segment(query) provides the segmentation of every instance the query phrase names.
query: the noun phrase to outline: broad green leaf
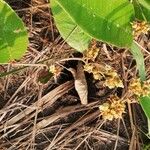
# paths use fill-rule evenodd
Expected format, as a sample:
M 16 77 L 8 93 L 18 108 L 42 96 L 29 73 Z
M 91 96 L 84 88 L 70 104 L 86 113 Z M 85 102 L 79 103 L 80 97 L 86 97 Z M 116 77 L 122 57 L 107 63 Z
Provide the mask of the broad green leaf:
M 150 96 L 148 97 L 140 97 L 140 103 L 148 119 L 150 119 Z
M 87 49 L 91 40 L 91 36 L 90 38 L 71 18 L 58 4 L 55 0 L 51 0 L 50 6 L 51 4 L 52 11 L 55 21 L 57 27 L 61 35 L 68 44 L 72 47 L 81 52 L 82 52 Z
M 120 47 L 130 47 L 132 43 L 132 30 L 130 22 L 132 21 L 134 14 L 134 9 L 132 4 L 127 0 L 56 0 L 56 1 L 66 12 L 75 22 L 77 24 L 84 30 L 84 32 L 88 33 L 90 36 L 102 41 L 107 42 Z
M 144 20 L 148 22 L 150 22 L 150 0 L 133 0 L 133 4 L 135 9 L 135 14 L 136 18 L 140 20 Z
M 142 53 L 140 48 L 139 47 L 136 43 L 133 43 L 131 47 L 130 52 L 131 52 L 133 56 L 136 61 L 137 68 L 139 72 L 139 75 L 142 81 L 144 81 L 146 79 L 146 75 L 145 66 L 143 53 Z
M 26 29 L 22 21 L 18 16 L 10 7 L 7 3 L 2 0 L 0 0 L 0 63 L 5 63 L 15 59 L 20 59 L 22 55 L 23 55 L 27 48 L 28 42 L 28 38 Z

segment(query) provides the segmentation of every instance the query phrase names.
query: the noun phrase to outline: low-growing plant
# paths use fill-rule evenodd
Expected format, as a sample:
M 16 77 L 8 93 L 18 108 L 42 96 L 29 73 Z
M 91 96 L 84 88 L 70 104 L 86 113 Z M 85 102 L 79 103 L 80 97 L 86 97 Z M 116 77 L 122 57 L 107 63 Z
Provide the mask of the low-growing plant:
M 144 62 L 144 57 L 142 52 L 135 40 L 141 33 L 147 34 L 149 29 L 150 15 L 150 0 L 111 0 L 113 1 L 107 0 L 51 0 L 50 3 L 55 22 L 58 29 L 61 35 L 68 44 L 72 47 L 78 51 L 82 52 L 88 49 L 90 43 L 92 39 L 96 39 L 107 43 L 121 48 L 125 48 L 129 49 L 133 56 L 136 61 L 137 67 L 141 81 L 141 85 L 146 79 L 146 74 Z M 139 101 L 149 121 L 150 119 L 150 95 L 142 96 L 140 94 Z M 91 68 L 90 64 L 87 64 L 90 66 L 85 66 Z M 99 78 L 101 76 L 95 76 Z

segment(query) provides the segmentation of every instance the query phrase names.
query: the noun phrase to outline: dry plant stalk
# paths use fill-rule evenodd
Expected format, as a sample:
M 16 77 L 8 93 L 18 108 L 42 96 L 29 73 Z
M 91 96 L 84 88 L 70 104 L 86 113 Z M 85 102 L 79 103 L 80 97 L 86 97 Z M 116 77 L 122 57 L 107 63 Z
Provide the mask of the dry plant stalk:
M 78 62 L 77 69 L 78 70 L 76 70 L 72 68 L 69 69 L 73 75 L 73 76 L 75 80 L 74 85 L 75 83 L 75 88 L 80 98 L 81 104 L 86 105 L 88 104 L 88 99 L 87 101 L 88 95 L 88 91 L 87 84 L 84 72 L 84 70 L 82 62 Z
M 15 116 L 13 117 L 4 124 L 6 125 L 0 125 L 0 130 L 3 130 L 4 128 L 4 126 L 8 128 L 10 126 L 14 125 L 14 124 L 28 116 L 29 119 L 30 117 L 30 116 L 34 111 L 35 113 L 36 108 L 39 107 L 39 112 L 42 111 L 42 107 L 43 107 L 48 104 L 49 106 L 53 104 L 55 101 L 66 93 L 73 88 L 73 84 L 72 81 L 67 81 L 67 82 L 63 84 L 51 91 L 40 99 L 33 104 L 28 108 L 26 108 L 26 109 Z
M 61 134 L 60 134 L 58 138 L 57 138 L 52 142 L 50 144 L 47 149 L 49 150 L 52 149 L 53 146 L 57 143 L 69 133 L 69 132 L 78 127 L 94 119 L 99 115 L 99 111 L 97 109 L 97 111 L 90 114 L 88 114 L 83 117 L 78 119 L 75 123 L 70 126 Z

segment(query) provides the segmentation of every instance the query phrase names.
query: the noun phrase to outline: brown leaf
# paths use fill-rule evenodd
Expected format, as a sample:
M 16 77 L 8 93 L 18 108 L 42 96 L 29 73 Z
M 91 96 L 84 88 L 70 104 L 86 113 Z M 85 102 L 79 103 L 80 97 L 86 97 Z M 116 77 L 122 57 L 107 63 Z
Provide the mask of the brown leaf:
M 77 70 L 75 70 L 71 68 L 69 69 L 73 75 L 75 80 L 75 88 L 80 98 L 81 104 L 86 105 L 87 105 L 88 101 L 88 99 L 87 101 L 88 93 L 87 84 L 84 72 L 83 66 L 81 62 L 79 62 L 77 66 Z

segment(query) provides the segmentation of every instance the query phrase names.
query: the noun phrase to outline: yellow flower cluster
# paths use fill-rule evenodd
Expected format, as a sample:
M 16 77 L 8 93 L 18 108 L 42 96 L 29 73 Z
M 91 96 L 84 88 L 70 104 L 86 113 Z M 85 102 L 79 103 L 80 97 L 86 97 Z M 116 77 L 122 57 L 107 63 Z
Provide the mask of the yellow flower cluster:
M 92 73 L 95 80 L 101 80 L 103 76 L 103 70 L 102 72 L 103 68 L 101 65 L 94 63 L 88 63 L 84 65 L 84 71 L 89 72 L 87 73 Z
M 122 80 L 118 77 L 120 76 L 116 76 L 112 77 L 108 77 L 105 82 L 104 85 L 110 88 L 111 89 L 116 88 L 114 87 L 119 87 L 124 88 L 124 86 Z
M 141 33 L 146 34 L 148 34 L 148 31 L 150 31 L 150 26 L 147 22 L 143 21 L 144 22 L 138 22 L 136 21 L 132 23 L 133 33 L 133 34 L 136 39 Z
M 87 51 L 85 51 L 84 55 L 84 59 L 88 61 L 88 60 L 95 61 L 96 57 L 98 56 L 99 52 L 100 49 L 98 48 L 92 48 L 88 49 Z
M 125 88 L 124 87 L 123 82 L 122 81 L 115 70 L 111 67 L 107 65 L 106 67 L 106 71 L 105 75 L 107 76 L 105 81 L 104 85 L 110 88 L 111 89 L 117 87 Z
M 122 114 L 125 113 L 125 107 L 126 109 L 125 102 L 121 100 L 120 99 L 120 98 L 116 96 L 111 96 L 109 100 L 109 102 L 107 102 L 99 106 L 100 111 L 103 119 L 105 120 L 109 120 L 112 121 L 114 119 L 122 118 Z
M 116 87 L 120 87 L 122 88 L 124 87 L 122 81 L 115 70 L 110 66 L 108 65 L 102 65 L 94 63 L 88 63 L 84 65 L 84 70 L 88 72 L 88 73 L 92 73 L 95 80 L 100 80 L 104 77 L 105 78 L 105 82 L 104 85 L 109 87 L 111 89 Z
M 60 66 L 52 65 L 49 67 L 49 73 L 50 71 L 53 75 L 54 73 L 54 76 L 57 76 L 61 73 L 62 69 Z
M 143 96 L 149 96 L 150 94 L 150 80 L 144 81 L 142 84 L 140 80 L 141 79 L 134 79 L 130 82 L 129 87 L 129 91 L 137 96 L 140 96 L 138 97 Z
M 144 81 L 142 87 L 142 96 L 149 96 L 150 94 L 150 80 L 146 80 L 148 81 Z

